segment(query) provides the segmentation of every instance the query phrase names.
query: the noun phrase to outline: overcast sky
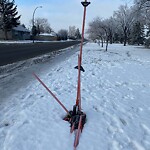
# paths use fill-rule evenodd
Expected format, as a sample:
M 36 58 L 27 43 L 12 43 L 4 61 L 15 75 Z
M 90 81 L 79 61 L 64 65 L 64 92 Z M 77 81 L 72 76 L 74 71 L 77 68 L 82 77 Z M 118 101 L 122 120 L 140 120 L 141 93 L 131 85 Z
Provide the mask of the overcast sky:
M 29 22 L 32 18 L 34 9 L 38 6 L 42 6 L 42 8 L 38 8 L 35 13 L 35 18 L 40 17 L 44 18 L 43 17 L 48 19 L 51 26 L 54 31 L 56 32 L 61 29 L 68 29 L 70 25 L 71 26 L 75 25 L 77 28 L 81 29 L 82 18 L 83 14 L 83 7 L 80 2 L 84 0 L 15 0 L 15 3 L 18 7 L 18 11 L 21 16 L 21 23 L 27 25 L 25 26 L 29 27 Z M 111 16 L 112 16 L 114 10 L 117 10 L 120 5 L 123 4 L 127 3 L 131 5 L 131 0 L 87 0 L 91 2 L 91 5 L 88 6 L 87 11 L 87 17 L 86 24 L 92 20 L 94 18 L 98 16 L 103 18 L 107 18 Z

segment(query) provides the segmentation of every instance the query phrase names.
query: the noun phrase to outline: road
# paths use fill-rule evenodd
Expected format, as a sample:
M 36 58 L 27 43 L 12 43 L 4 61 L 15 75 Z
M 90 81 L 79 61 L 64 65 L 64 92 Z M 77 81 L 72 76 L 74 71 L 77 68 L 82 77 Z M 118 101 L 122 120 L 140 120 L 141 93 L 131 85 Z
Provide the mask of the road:
M 81 42 L 79 41 L 68 41 L 66 42 L 60 42 L 40 43 L 36 43 L 18 44 L 0 44 L 0 66 L 1 66 L 15 62 L 22 60 L 23 60 L 37 56 L 54 51 L 55 51 L 69 47 L 73 45 L 78 44 Z
M 72 55 L 75 55 L 76 59 L 78 59 L 79 46 L 75 46 L 70 49 L 67 49 L 58 53 L 54 53 L 52 56 L 51 53 L 47 54 L 48 58 L 43 60 L 36 63 L 34 60 L 32 63 L 32 59 L 27 60 L 18 62 L 5 66 L 0 66 L 0 94 L 1 92 L 0 101 L 0 108 L 2 102 L 5 102 L 5 98 L 7 98 L 11 95 L 15 93 L 19 90 L 25 87 L 26 86 L 35 79 L 32 74 L 34 71 L 37 75 L 41 76 L 46 73 L 47 73 L 47 70 L 52 69 L 55 67 L 57 68 L 58 66 L 58 71 L 60 67 L 61 69 L 61 63 L 68 60 Z M 76 70 L 73 68 L 78 64 L 73 64 L 72 66 L 72 70 Z M 39 57 L 42 59 L 42 56 Z

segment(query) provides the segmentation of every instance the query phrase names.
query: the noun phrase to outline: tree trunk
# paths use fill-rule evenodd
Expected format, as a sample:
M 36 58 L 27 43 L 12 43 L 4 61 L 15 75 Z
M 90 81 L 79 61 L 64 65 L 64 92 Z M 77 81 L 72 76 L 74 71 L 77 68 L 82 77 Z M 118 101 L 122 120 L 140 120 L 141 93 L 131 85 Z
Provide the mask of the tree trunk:
M 4 33 L 5 40 L 8 40 L 8 36 L 7 31 L 5 28 Z
M 127 40 L 127 35 L 125 35 L 124 38 L 124 46 L 126 46 Z
M 124 30 L 124 46 L 126 46 L 127 40 L 127 27 L 125 27 Z
M 114 43 L 113 42 L 113 37 L 111 32 L 109 38 L 110 36 L 110 44 Z
M 108 49 L 108 45 L 109 41 L 107 36 L 106 45 L 106 52 Z
M 100 37 L 101 41 L 101 47 L 103 47 L 103 37 L 102 36 Z
M 103 47 L 103 39 L 101 39 L 101 47 Z

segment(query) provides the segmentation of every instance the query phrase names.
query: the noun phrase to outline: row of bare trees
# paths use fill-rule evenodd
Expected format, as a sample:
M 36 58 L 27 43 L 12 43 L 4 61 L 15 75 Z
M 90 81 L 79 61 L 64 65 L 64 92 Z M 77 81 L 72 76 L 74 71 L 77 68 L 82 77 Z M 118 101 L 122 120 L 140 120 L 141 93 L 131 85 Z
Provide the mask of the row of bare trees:
M 89 23 L 89 27 L 87 33 L 89 34 L 89 38 L 93 40 L 97 40 L 101 41 L 102 45 L 103 48 L 103 43 L 106 42 L 106 50 L 107 52 L 108 44 L 109 40 L 111 44 L 113 41 L 113 31 L 115 30 L 114 25 L 115 27 L 115 23 L 112 18 L 103 20 L 104 19 L 102 19 L 98 17 L 96 18 L 91 22 Z
M 58 40 L 67 40 L 68 38 L 74 40 L 79 39 L 81 38 L 81 34 L 79 30 L 79 28 L 77 28 L 74 26 L 69 26 L 69 27 L 68 31 L 67 29 L 61 29 L 57 32 Z M 34 30 L 36 36 L 36 34 L 45 33 L 49 33 L 54 32 L 50 25 L 50 22 L 49 24 L 48 19 L 44 18 L 36 18 L 34 22 L 36 28 Z M 32 27 L 32 21 L 33 23 L 32 19 L 30 22 L 30 23 Z
M 117 11 L 114 11 L 113 16 L 107 19 L 103 19 L 99 17 L 97 17 L 92 21 L 89 24 L 88 32 L 89 36 L 90 39 L 95 40 L 101 41 L 102 47 L 103 45 L 103 43 L 106 42 L 106 50 L 107 52 L 108 42 L 112 43 L 115 42 L 119 42 L 124 44 L 125 47 L 127 43 L 134 44 L 143 44 L 144 42 L 144 37 L 149 36 L 148 34 L 150 31 L 150 0 L 135 0 L 133 6 L 129 7 L 128 6 L 127 4 L 123 5 L 120 6 Z M 147 33 L 143 32 L 147 29 Z
M 69 29 L 68 30 L 64 29 L 60 29 L 58 32 L 58 36 L 59 40 L 65 40 L 69 39 L 74 40 L 81 39 L 81 34 L 79 28 L 77 28 L 74 26 L 69 26 Z

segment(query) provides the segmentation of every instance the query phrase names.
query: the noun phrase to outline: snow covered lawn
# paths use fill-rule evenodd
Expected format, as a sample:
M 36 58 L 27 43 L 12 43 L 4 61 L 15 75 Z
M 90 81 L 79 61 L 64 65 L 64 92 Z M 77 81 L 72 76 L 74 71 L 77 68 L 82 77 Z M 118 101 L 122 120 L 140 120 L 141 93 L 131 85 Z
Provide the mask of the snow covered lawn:
M 83 66 L 85 71 L 82 75 L 82 109 L 87 115 L 87 122 L 81 135 L 77 150 L 150 150 L 150 50 L 141 47 L 131 46 L 124 47 L 118 44 L 114 44 L 109 46 L 108 52 L 94 43 L 88 43 L 83 48 Z M 5 86 L 3 81 L 7 79 L 7 77 L 1 79 L 0 84 L 0 92 L 2 96 L 0 102 L 0 150 L 73 150 L 74 134 L 70 134 L 69 130 L 70 130 L 68 122 L 63 121 L 62 118 L 66 113 L 34 77 L 30 74 L 27 75 L 32 77 L 31 81 L 24 85 L 14 93 L 9 95 L 9 89 L 8 92 L 8 96 L 3 96 L 3 88 L 10 86 L 15 89 L 15 83 L 17 84 L 21 83 L 24 77 L 20 70 L 17 74 L 19 78 L 14 78 L 13 86 L 9 81 L 9 85 Z M 45 63 L 46 67 L 40 73 L 39 69 L 41 66 L 34 65 L 29 69 L 34 71 L 41 79 L 57 96 L 69 111 L 75 103 L 76 96 L 77 74 L 77 70 L 73 68 L 77 65 L 77 58 L 78 52 L 65 61 L 53 66 Z

